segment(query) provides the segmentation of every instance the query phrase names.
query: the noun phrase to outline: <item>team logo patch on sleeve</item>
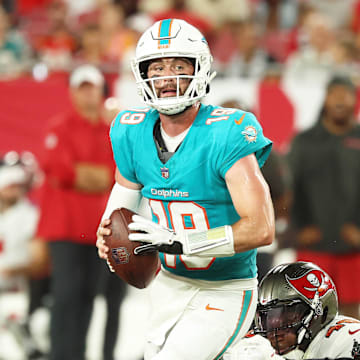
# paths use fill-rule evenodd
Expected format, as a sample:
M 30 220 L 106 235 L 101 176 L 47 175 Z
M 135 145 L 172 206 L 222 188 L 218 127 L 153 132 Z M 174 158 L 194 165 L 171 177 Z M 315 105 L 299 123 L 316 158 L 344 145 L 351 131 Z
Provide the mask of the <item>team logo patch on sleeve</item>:
M 244 130 L 241 132 L 242 134 L 245 138 L 248 143 L 251 143 L 256 142 L 257 138 L 257 131 L 255 127 L 253 126 L 246 126 Z

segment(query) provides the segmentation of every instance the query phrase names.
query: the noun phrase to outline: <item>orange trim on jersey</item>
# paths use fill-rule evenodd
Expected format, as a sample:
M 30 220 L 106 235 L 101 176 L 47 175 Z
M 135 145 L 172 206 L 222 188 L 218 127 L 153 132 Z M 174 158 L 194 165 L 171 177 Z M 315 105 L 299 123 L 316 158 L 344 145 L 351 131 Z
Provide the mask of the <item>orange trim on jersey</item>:
M 216 258 L 214 257 L 206 267 L 197 267 L 195 268 L 187 266 L 186 262 L 183 260 L 182 255 L 179 255 L 179 258 L 182 263 L 183 263 L 184 267 L 188 270 L 208 270 L 210 267 L 214 262 Z
M 192 214 L 181 214 L 182 218 L 183 228 L 186 229 L 196 229 Z M 185 221 L 185 217 L 187 217 L 185 216 L 190 217 L 192 225 L 191 227 L 186 226 Z

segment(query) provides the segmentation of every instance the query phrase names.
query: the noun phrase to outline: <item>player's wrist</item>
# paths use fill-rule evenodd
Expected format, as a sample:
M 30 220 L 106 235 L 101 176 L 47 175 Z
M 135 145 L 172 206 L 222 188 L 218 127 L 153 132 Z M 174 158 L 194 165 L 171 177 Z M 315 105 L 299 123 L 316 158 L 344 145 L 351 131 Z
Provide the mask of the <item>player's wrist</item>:
M 229 225 L 225 225 L 220 227 L 210 229 L 205 231 L 190 233 L 185 234 L 181 242 L 183 243 L 183 251 L 185 255 L 196 255 L 202 257 L 227 257 L 235 255 L 232 227 Z

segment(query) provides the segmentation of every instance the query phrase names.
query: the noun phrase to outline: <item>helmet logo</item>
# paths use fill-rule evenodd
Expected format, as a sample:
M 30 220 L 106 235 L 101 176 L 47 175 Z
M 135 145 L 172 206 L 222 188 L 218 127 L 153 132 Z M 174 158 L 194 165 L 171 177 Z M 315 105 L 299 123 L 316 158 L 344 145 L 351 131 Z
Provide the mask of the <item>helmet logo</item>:
M 329 277 L 323 271 L 319 270 L 311 270 L 311 271 L 297 278 L 291 278 L 286 274 L 286 279 L 290 286 L 296 290 L 300 294 L 307 298 L 311 302 L 317 298 L 321 298 L 325 296 L 329 291 L 335 291 L 335 286 Z

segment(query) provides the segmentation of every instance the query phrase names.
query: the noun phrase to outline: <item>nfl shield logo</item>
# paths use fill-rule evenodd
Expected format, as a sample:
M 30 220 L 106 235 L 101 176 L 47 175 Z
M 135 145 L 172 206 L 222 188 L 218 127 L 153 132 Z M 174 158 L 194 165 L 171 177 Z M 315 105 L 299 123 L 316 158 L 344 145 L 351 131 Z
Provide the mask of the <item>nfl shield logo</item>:
M 170 178 L 169 177 L 169 169 L 165 167 L 164 167 L 160 169 L 161 171 L 161 176 L 166 179 Z
M 129 262 L 129 258 L 130 256 L 128 250 L 127 251 L 126 247 L 118 247 L 120 248 L 116 248 L 112 249 L 112 257 L 114 260 L 116 264 L 125 264 Z

